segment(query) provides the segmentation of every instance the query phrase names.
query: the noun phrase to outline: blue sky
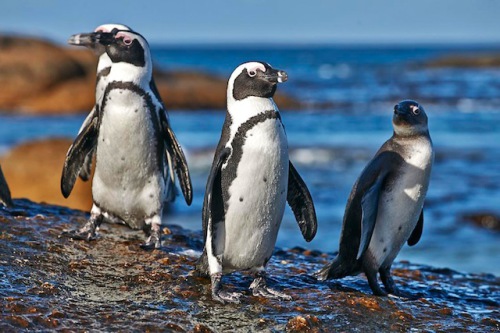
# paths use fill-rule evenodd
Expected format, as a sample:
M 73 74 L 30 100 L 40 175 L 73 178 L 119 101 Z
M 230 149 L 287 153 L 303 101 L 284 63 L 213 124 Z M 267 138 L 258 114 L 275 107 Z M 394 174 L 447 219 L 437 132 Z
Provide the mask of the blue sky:
M 88 31 L 103 23 L 125 23 L 145 35 L 151 43 L 248 43 L 274 43 L 416 43 L 500 43 L 500 1 L 490 0 L 310 0 L 197 0 L 178 1 L 146 0 L 122 1 L 88 0 L 84 1 L 36 0 L 2 0 L 0 7 L 0 31 L 45 36 L 63 44 L 69 35 L 79 32 Z

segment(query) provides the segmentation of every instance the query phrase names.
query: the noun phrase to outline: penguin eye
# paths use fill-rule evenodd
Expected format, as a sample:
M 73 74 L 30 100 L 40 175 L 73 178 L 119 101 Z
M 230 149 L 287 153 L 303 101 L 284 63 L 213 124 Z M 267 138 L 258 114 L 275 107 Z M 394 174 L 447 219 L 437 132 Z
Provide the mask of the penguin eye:
M 412 110 L 413 114 L 415 115 L 419 115 L 421 111 L 420 110 L 418 107 L 414 107 Z
M 132 39 L 127 37 L 124 37 L 123 39 L 123 43 L 128 46 L 129 45 L 133 44 L 132 43 Z
M 256 75 L 256 71 L 254 70 L 250 70 L 248 73 L 248 74 L 250 77 L 254 77 Z

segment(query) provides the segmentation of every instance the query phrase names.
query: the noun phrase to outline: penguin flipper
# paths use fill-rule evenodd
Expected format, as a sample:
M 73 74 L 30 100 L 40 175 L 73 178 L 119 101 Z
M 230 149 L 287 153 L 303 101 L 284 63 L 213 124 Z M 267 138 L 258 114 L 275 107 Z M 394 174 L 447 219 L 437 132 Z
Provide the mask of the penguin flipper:
M 94 152 L 93 150 L 86 155 L 80 171 L 79 174 L 80 179 L 84 181 L 88 181 L 90 178 L 92 169 L 92 165 Z M 78 133 L 82 132 L 91 122 L 94 117 L 95 113 L 95 105 L 94 107 L 91 111 L 87 116 L 82 125 Z
M 178 176 L 181 189 L 186 202 L 190 206 L 192 202 L 192 185 L 189 171 L 185 156 L 181 146 L 177 140 L 175 135 L 172 129 L 169 124 L 166 114 L 165 110 L 160 110 L 160 114 L 161 122 L 167 149 L 173 164 L 174 165 L 169 166 L 174 169 Z
M 422 208 L 417 224 L 411 234 L 410 237 L 407 242 L 409 246 L 413 246 L 417 244 L 419 241 L 421 237 L 423 230 L 424 217 L 423 216 L 423 210 Z
M 224 212 L 224 207 L 222 197 L 222 190 L 221 173 L 222 165 L 225 163 L 231 152 L 231 148 L 225 148 L 220 151 L 220 153 L 214 157 L 214 161 L 207 182 L 202 213 L 202 219 L 204 236 L 204 240 L 206 241 L 208 228 L 212 228 L 210 221 L 215 221 L 215 222 L 223 220 Z M 211 234 L 214 235 L 213 230 L 211 230 Z
M 356 192 L 355 196 L 361 195 L 361 202 L 360 241 L 356 260 L 359 260 L 366 250 L 370 242 L 375 225 L 377 216 L 380 193 L 388 175 L 399 168 L 403 161 L 402 157 L 397 153 L 386 149 L 387 141 L 372 160 L 363 171 L 356 185 Z
M 4 177 L 1 167 L 0 168 L 0 204 L 4 204 L 7 207 L 9 207 L 13 205 L 13 204 L 10 191 L 7 183 Z
M 86 156 L 92 153 L 96 145 L 98 137 L 98 119 L 95 115 L 85 128 L 82 128 L 77 137 L 67 152 L 62 174 L 61 179 L 61 190 L 64 197 L 67 198 L 70 194 L 73 188 L 77 178 L 84 163 Z
M 300 229 L 305 240 L 309 242 L 314 238 L 317 230 L 317 219 L 314 204 L 310 193 L 306 185 L 297 171 L 291 162 L 289 162 L 289 169 L 288 186 L 287 201 L 293 212 Z
M 370 242 L 375 226 L 378 211 L 378 207 L 379 197 L 381 186 L 383 179 L 379 177 L 375 183 L 365 192 L 361 200 L 362 215 L 361 222 L 361 232 L 360 243 L 356 259 L 358 260 L 364 253 Z

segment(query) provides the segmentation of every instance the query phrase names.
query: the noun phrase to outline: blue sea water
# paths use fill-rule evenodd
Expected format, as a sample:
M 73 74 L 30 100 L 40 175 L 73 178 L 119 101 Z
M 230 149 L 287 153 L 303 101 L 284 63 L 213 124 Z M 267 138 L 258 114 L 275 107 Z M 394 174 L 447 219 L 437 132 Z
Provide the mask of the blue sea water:
M 316 205 L 319 227 L 317 237 L 310 243 L 303 241 L 290 209 L 286 211 L 276 246 L 287 248 L 298 246 L 330 252 L 337 250 L 343 213 L 351 187 L 363 168 L 377 150 L 392 134 L 392 106 L 402 99 L 413 98 L 424 104 L 429 118 L 429 125 L 436 152 L 436 157 L 425 208 L 424 233 L 420 242 L 412 248 L 405 246 L 397 259 L 472 272 L 486 272 L 500 274 L 500 234 L 476 226 L 464 220 L 463 215 L 486 212 L 500 214 L 500 70 L 469 68 L 453 69 L 422 66 L 427 61 L 448 55 L 461 54 L 469 56 L 500 50 L 471 48 L 422 47 L 416 48 L 378 47 L 222 47 L 158 47 L 152 47 L 155 64 L 167 70 L 199 70 L 226 78 L 238 64 L 248 60 L 264 60 L 288 72 L 290 79 L 278 88 L 296 98 L 306 101 L 308 106 L 301 110 L 281 110 L 289 141 L 290 157 L 308 185 Z M 194 111 L 170 110 L 171 122 L 180 142 L 185 148 L 193 179 L 194 197 L 192 206 L 187 207 L 183 200 L 177 200 L 168 222 L 192 229 L 201 229 L 201 210 L 205 184 L 224 118 L 224 110 Z M 22 142 L 34 139 L 58 136 L 74 137 L 85 116 L 50 117 L 0 116 L 0 153 Z

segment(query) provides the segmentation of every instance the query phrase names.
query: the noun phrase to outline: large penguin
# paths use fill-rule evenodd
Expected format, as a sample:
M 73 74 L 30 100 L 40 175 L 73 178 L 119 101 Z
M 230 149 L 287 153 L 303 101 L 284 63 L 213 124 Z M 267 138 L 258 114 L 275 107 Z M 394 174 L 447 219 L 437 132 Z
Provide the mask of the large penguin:
M 405 242 L 412 247 L 420 240 L 423 228 L 423 212 L 424 200 L 428 189 L 434 155 L 433 147 L 428 128 L 428 119 L 423 107 L 414 101 L 404 100 L 394 107 L 393 123 L 394 135 L 386 141 L 366 167 L 352 189 L 345 211 L 338 255 L 332 262 L 316 273 L 318 280 L 335 279 L 364 272 L 368 280 L 370 287 L 375 295 L 386 296 L 387 292 L 396 295 L 402 295 L 395 285 L 390 273 L 391 265 Z M 378 272 L 387 291 L 382 290 L 377 281 Z
M 92 37 L 104 46 L 112 64 L 107 79 L 107 83 L 101 99 L 96 105 L 92 118 L 79 134 L 67 154 L 61 180 L 61 187 L 64 197 L 69 196 L 86 156 L 94 149 L 96 150 L 96 167 L 92 185 L 93 203 L 90 220 L 81 228 L 70 233 L 73 238 L 90 240 L 95 237 L 96 230 L 104 218 L 118 219 L 134 229 L 143 229 L 149 236 L 143 248 L 157 248 L 161 246 L 161 219 L 164 203 L 168 199 L 169 187 L 173 185 L 171 180 L 176 172 L 187 204 L 190 205 L 192 200 L 192 187 L 187 164 L 182 150 L 170 126 L 168 116 L 156 90 L 152 77 L 152 64 L 149 46 L 145 38 L 136 32 L 115 30 L 111 33 L 95 32 Z
M 221 302 L 239 302 L 240 294 L 227 292 L 221 289 L 221 278 L 223 273 L 248 270 L 255 274 L 255 279 L 250 287 L 255 295 L 273 298 L 291 299 L 287 295 L 272 289 L 266 285 L 264 268 L 272 255 L 287 200 L 291 207 L 306 241 L 312 240 L 316 234 L 317 224 L 315 210 L 311 196 L 305 184 L 289 159 L 287 139 L 278 109 L 273 100 L 277 83 L 287 81 L 287 75 L 284 71 L 273 69 L 269 64 L 261 62 L 247 62 L 236 68 L 229 79 L 227 93 L 227 112 L 220 139 L 207 183 L 202 215 L 205 241 L 205 250 L 197 265 L 198 272 L 203 275 L 210 275 L 212 283 L 212 298 Z
M 8 207 L 12 206 L 13 204 L 11 197 L 11 194 L 9 188 L 2 171 L 1 166 L 0 169 L 0 205 L 2 205 Z
M 79 46 L 84 46 L 92 50 L 98 58 L 96 77 L 95 102 L 99 104 L 107 83 L 107 78 L 111 68 L 112 62 L 111 60 L 105 51 L 105 46 L 97 42 L 95 37 L 95 33 L 106 32 L 110 32 L 119 30 L 128 31 L 134 31 L 129 27 L 122 24 L 105 24 L 97 27 L 94 31 L 94 33 L 83 33 L 72 35 L 68 41 L 69 44 Z M 94 151 L 92 150 L 85 158 L 82 168 L 80 171 L 79 175 L 82 180 L 86 181 L 90 178 Z M 95 106 L 86 118 L 79 131 L 79 133 L 85 128 L 94 116 Z

